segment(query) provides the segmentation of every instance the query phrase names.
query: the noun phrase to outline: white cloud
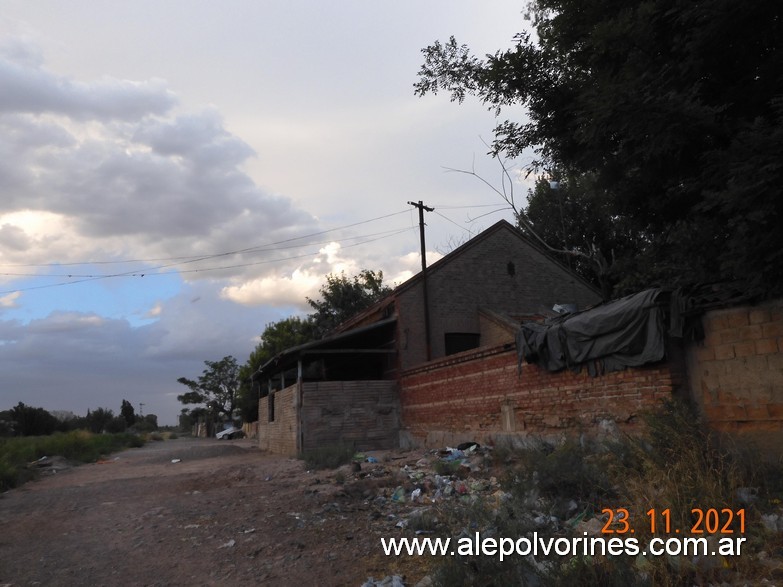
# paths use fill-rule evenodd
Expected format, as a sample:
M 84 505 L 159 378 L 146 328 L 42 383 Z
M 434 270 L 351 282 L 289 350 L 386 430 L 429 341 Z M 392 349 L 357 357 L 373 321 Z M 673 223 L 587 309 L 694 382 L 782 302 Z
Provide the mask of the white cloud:
M 31 59 L 32 52 L 20 50 L 18 43 L 10 51 L 0 52 L 0 85 L 5 89 L 0 95 L 0 112 L 19 112 L 36 114 L 51 113 L 62 114 L 78 120 L 133 120 L 151 114 L 163 114 L 172 108 L 177 102 L 175 95 L 168 90 L 163 80 L 153 79 L 141 82 L 115 79 L 108 77 L 89 83 L 78 82 L 54 74 L 43 68 L 39 55 Z
M 0 52 L 0 86 L 12 89 L 0 95 L 0 189 L 4 195 L 0 205 L 0 261 L 8 263 L 71 262 L 92 259 L 193 257 L 243 249 L 262 241 L 270 242 L 313 230 L 317 221 L 283 197 L 263 193 L 242 168 L 255 153 L 248 144 L 226 130 L 222 118 L 213 107 L 191 113 L 175 112 L 176 96 L 159 79 L 134 82 L 106 78 L 92 82 L 77 82 L 48 72 L 30 49 L 19 45 Z M 244 267 L 221 273 L 223 277 L 245 273 Z M 206 273 L 187 273 L 189 280 L 210 276 Z M 234 256 L 221 265 L 242 265 Z
M 157 302 L 144 316 L 151 319 L 158 318 L 162 314 L 163 310 L 163 306 L 161 302 Z
M 21 292 L 17 291 L 4 296 L 0 297 L 0 309 L 5 308 L 13 308 L 17 307 L 17 299 L 21 296 Z
M 295 307 L 301 310 L 309 308 L 305 298 L 317 299 L 319 289 L 325 282 L 325 275 L 345 273 L 348 277 L 359 273 L 357 260 L 341 256 L 341 245 L 335 241 L 319 249 L 319 253 L 308 262 L 297 267 L 288 274 L 273 274 L 249 279 L 223 288 L 220 297 L 244 305 L 269 305 L 279 307 Z
M 238 285 L 227 286 L 221 290 L 221 297 L 246 306 L 268 305 L 278 307 L 294 307 L 303 310 L 309 307 L 306 302 L 306 297 L 316 298 L 318 290 L 323 281 L 323 276 L 297 269 L 289 275 L 275 276 L 268 276 L 249 280 Z

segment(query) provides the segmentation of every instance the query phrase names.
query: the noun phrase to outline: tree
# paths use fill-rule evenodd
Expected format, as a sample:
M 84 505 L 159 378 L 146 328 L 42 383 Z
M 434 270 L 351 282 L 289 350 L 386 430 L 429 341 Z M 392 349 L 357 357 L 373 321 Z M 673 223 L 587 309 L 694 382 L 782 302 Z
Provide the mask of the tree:
M 112 434 L 122 433 L 128 428 L 126 419 L 122 415 L 116 416 L 106 423 L 105 431 Z
M 114 412 L 110 409 L 102 408 L 98 408 L 92 411 L 88 410 L 85 420 L 87 426 L 90 431 L 97 434 L 105 431 L 112 424 L 110 424 L 114 418 Z
M 202 404 L 215 415 L 223 417 L 229 420 L 233 419 L 238 397 L 239 381 L 239 367 L 235 358 L 229 355 L 218 361 L 203 361 L 207 367 L 196 381 L 181 376 L 177 381 L 191 390 L 177 397 L 178 401 L 186 405 L 193 404 Z
M 383 284 L 383 272 L 364 269 L 356 276 L 349 278 L 343 273 L 339 275 L 332 274 L 326 275 L 326 282 L 320 289 L 321 299 L 315 300 L 308 297 L 307 302 L 315 311 L 310 315 L 316 337 L 323 337 L 340 324 L 381 299 L 390 293 L 391 289 Z
M 135 409 L 131 403 L 124 399 L 122 401 L 120 413 L 121 417 L 126 421 L 126 427 L 130 427 L 134 425 L 136 421 Z
M 308 303 L 315 311 L 305 318 L 291 317 L 267 325 L 259 343 L 251 354 L 247 362 L 240 370 L 240 381 L 239 404 L 244 421 L 248 422 L 257 420 L 258 410 L 258 394 L 252 388 L 250 377 L 264 364 L 282 351 L 324 337 L 337 326 L 378 301 L 391 292 L 391 288 L 383 284 L 383 272 L 364 269 L 356 276 L 349 278 L 343 273 L 339 275 L 330 274 L 326 276 L 326 282 L 319 290 L 321 297 L 317 300 L 307 298 Z
M 252 388 L 250 378 L 259 368 L 279 353 L 287 349 L 310 341 L 315 338 L 315 330 L 313 322 L 308 318 L 304 319 L 296 316 L 268 324 L 261 335 L 259 343 L 251 353 L 247 362 L 240 369 L 239 375 L 240 379 L 239 405 L 244 422 L 251 422 L 257 420 L 258 414 L 258 395 Z
M 612 219 L 619 217 L 633 238 L 620 265 L 640 267 L 642 282 L 672 283 L 678 280 L 741 280 L 749 289 L 768 293 L 783 290 L 783 232 L 777 229 L 783 219 L 783 198 L 779 197 L 783 168 L 779 155 L 783 146 L 783 68 L 782 4 L 766 1 L 739 3 L 717 0 L 694 3 L 683 0 L 586 0 L 533 0 L 530 14 L 536 34 L 520 33 L 514 47 L 479 59 L 452 37 L 447 43 L 437 42 L 423 50 L 425 58 L 415 90 L 419 95 L 447 91 L 458 103 L 474 94 L 498 114 L 511 105 L 525 105 L 528 121 L 504 120 L 497 125 L 491 153 L 513 158 L 529 148 L 537 152 L 533 167 L 544 172 L 555 170 L 590 182 L 595 191 L 583 194 L 588 203 L 599 193 Z M 602 233 L 589 237 L 601 243 Z
M 15 407 L 10 410 L 10 418 L 13 423 L 13 429 L 15 434 L 21 436 L 34 436 L 49 435 L 58 430 L 60 423 L 56 418 L 43 408 L 35 408 L 19 402 Z
M 575 176 L 564 173 L 551 172 L 552 181 L 544 178 L 539 179 L 529 194 L 527 208 L 518 212 L 519 229 L 534 241 L 539 240 L 549 246 L 550 252 L 559 254 L 567 265 L 588 280 L 600 285 L 604 299 L 610 299 L 615 292 L 628 290 L 633 291 L 645 286 L 636 279 L 634 267 L 626 261 L 636 258 L 639 251 L 646 247 L 644 237 L 635 230 L 633 219 L 618 213 L 613 207 L 610 195 L 595 184 L 594 178 L 590 175 Z

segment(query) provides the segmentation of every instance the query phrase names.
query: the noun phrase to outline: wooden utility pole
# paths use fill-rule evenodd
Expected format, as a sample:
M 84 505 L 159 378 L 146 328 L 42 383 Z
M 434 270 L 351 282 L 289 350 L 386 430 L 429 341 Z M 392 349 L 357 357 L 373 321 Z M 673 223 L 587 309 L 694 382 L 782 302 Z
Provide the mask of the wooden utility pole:
M 426 270 L 427 270 L 426 257 L 424 211 L 433 212 L 434 208 L 425 206 L 422 201 L 414 202 L 409 201 L 408 204 L 418 208 L 419 214 L 420 241 L 421 249 L 422 275 L 424 314 L 426 347 L 426 358 L 428 362 L 432 359 L 431 347 L 430 320 L 427 279 Z

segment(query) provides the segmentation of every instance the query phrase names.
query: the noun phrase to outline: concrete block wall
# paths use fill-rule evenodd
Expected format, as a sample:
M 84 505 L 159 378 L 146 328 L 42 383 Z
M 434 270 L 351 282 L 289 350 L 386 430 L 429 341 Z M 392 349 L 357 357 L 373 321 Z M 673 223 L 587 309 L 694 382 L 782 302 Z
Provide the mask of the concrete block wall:
M 702 344 L 690 345 L 686 354 L 691 394 L 711 427 L 721 431 L 765 436 L 768 441 L 783 439 L 783 349 L 783 299 L 756 306 L 747 306 L 708 312 L 703 319 L 705 338 Z
M 534 365 L 523 365 L 522 373 L 518 374 L 516 352 L 500 346 L 457 354 L 402 373 L 400 393 L 404 435 L 408 442 L 434 447 L 472 440 L 484 443 L 507 437 L 535 437 L 554 438 L 578 432 L 599 435 L 609 428 L 632 432 L 641 427 L 637 416 L 644 410 L 655 408 L 682 388 L 684 376 L 676 361 L 592 377 L 584 370 L 578 374 L 570 372 L 550 373 Z
M 399 428 L 400 424 L 399 403 L 396 381 L 354 381 L 304 382 L 303 387 L 301 414 L 303 450 L 338 444 L 349 444 L 360 450 L 374 450 L 395 448 L 399 446 Z
M 480 333 L 479 311 L 483 306 L 501 314 L 515 315 L 537 313 L 543 308 L 550 309 L 556 303 L 576 303 L 581 308 L 600 301 L 600 295 L 574 275 L 521 238 L 510 225 L 483 233 L 456 251 L 448 259 L 439 261 L 428 270 L 427 277 L 430 317 L 432 358 L 444 357 L 445 351 L 444 334 L 450 332 Z M 400 345 L 400 367 L 408 370 L 426 361 L 422 283 L 420 279 L 401 289 L 396 296 Z
M 298 413 L 297 400 L 299 385 L 295 384 L 274 393 L 274 421 L 269 422 L 269 397 L 262 397 L 259 402 L 258 445 L 260 449 L 287 456 L 293 457 L 297 456 Z

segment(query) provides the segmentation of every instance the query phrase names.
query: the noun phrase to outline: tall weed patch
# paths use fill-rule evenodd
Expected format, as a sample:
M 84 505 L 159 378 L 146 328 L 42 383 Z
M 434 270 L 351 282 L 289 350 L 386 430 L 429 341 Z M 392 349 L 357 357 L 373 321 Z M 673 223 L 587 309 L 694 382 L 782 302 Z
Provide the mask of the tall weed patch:
M 49 436 L 0 438 L 0 492 L 17 486 L 33 478 L 35 473 L 27 466 L 31 462 L 46 456 L 60 456 L 71 461 L 84 463 L 97 461 L 102 456 L 127 448 L 142 446 L 144 441 L 132 434 L 95 434 L 82 430 L 65 433 L 56 433 Z
M 592 442 L 584 437 L 515 451 L 499 451 L 495 471 L 503 471 L 505 499 L 499 503 L 474 500 L 453 510 L 447 517 L 450 536 L 472 536 L 478 531 L 482 537 L 531 538 L 535 534 L 546 539 L 598 537 L 636 538 L 641 554 L 613 556 L 600 554 L 509 556 L 502 563 L 494 556 L 458 556 L 439 558 L 433 577 L 438 585 L 647 585 L 666 586 L 720 584 L 740 580 L 762 580 L 765 575 L 756 555 L 763 551 L 772 557 L 783 548 L 782 534 L 766 530 L 760 516 L 767 511 L 782 514 L 783 478 L 778 464 L 764 463 L 758 454 L 743 452 L 719 435 L 710 432 L 688 405 L 673 401 L 644 416 L 645 430 L 639 437 L 623 437 L 611 442 Z M 741 556 L 641 556 L 652 539 L 692 536 L 708 538 L 713 546 L 721 537 L 747 538 Z M 735 511 L 744 510 L 745 534 L 740 533 L 738 515 L 723 533 L 691 534 L 700 512 L 710 509 Z M 625 524 L 616 512 L 627 511 L 633 533 L 617 533 Z M 658 523 L 655 535 L 650 531 L 652 515 Z M 722 516 L 721 530 L 728 517 Z

